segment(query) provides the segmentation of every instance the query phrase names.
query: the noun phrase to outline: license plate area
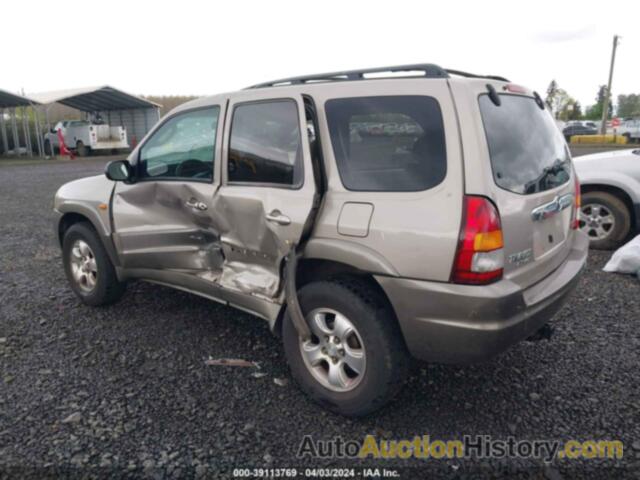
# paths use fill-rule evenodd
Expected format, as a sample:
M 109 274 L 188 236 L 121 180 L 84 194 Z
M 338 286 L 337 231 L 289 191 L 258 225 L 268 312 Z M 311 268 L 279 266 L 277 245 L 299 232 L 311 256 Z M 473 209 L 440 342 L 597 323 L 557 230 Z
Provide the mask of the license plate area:
M 568 235 L 571 213 L 571 209 L 566 209 L 549 217 L 534 222 L 533 237 L 533 248 L 534 258 L 537 259 L 546 255 L 564 243 Z

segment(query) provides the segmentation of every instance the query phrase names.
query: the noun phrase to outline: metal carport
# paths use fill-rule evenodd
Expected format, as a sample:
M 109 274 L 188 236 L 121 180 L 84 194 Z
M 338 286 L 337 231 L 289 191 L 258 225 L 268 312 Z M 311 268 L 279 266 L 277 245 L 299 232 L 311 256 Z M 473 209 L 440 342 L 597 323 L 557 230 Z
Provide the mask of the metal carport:
M 22 155 L 16 110 L 21 108 L 21 119 L 25 151 L 27 155 L 32 156 L 34 152 L 32 142 L 27 108 L 31 108 L 33 112 L 36 138 L 36 142 L 40 156 L 44 154 L 43 150 L 42 139 L 37 108 L 34 108 L 40 103 L 31 99 L 4 90 L 0 90 L 0 140 L 2 143 L 2 154 L 7 155 L 10 151 L 17 155 Z M 9 112 L 9 122 L 11 127 L 12 141 L 13 148 L 10 147 L 5 116 L 7 108 Z
M 29 96 L 44 105 L 59 103 L 78 110 L 84 113 L 86 119 L 91 114 L 98 114 L 110 125 L 126 127 L 129 143 L 132 147 L 146 135 L 160 118 L 160 105 L 156 103 L 106 85 L 98 87 L 89 87 L 31 94 Z M 48 128 L 52 129 L 48 117 L 48 109 L 45 113 Z

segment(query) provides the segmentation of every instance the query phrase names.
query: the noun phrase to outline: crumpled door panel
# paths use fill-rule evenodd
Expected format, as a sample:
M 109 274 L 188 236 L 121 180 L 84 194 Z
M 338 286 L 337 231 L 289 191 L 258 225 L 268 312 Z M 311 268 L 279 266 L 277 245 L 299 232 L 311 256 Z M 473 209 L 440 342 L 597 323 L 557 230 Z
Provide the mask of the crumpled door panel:
M 266 214 L 262 199 L 247 197 L 226 197 L 222 192 L 214 198 L 213 207 L 216 217 L 223 217 L 220 222 L 224 226 L 220 236 L 221 246 L 225 260 L 222 274 L 218 281 L 222 287 L 271 298 L 278 294 L 280 283 L 279 265 L 289 249 L 286 241 L 282 241 L 272 225 L 265 220 Z
M 213 195 L 213 186 L 209 184 L 178 182 L 141 182 L 134 185 L 120 185 L 114 197 L 115 240 L 125 268 L 171 270 L 193 274 L 201 279 L 227 289 L 272 300 L 278 295 L 280 287 L 279 265 L 290 247 L 286 239 L 282 239 L 274 229 L 278 227 L 267 222 L 263 200 L 259 198 L 235 196 L 228 197 L 223 194 Z M 207 210 L 199 210 L 185 205 L 191 198 L 208 206 Z
M 133 185 L 118 185 L 113 201 L 115 232 L 115 240 L 125 268 L 170 269 L 220 272 L 223 260 L 220 244 L 220 236 L 208 212 L 186 206 L 187 201 L 194 199 L 209 206 L 213 188 L 210 184 L 179 182 L 141 182 Z

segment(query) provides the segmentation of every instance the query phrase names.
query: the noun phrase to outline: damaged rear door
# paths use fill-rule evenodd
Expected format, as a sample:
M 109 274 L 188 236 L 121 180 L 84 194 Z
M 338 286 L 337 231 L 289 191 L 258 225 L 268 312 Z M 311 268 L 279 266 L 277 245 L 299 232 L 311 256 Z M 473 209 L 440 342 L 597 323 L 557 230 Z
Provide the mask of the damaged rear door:
M 223 261 L 220 245 L 220 234 L 215 218 L 211 213 L 213 199 L 220 182 L 219 167 L 222 119 L 224 115 L 224 103 L 178 112 L 164 121 L 136 152 L 134 161 L 135 180 L 128 184 L 117 182 L 112 201 L 112 215 L 114 227 L 114 239 L 125 271 L 136 273 L 132 276 L 158 279 L 157 272 L 162 272 L 167 283 L 181 284 L 180 274 L 217 278 L 221 272 Z
M 307 134 L 304 104 L 302 96 L 274 97 L 273 90 L 243 92 L 242 97 L 232 100 L 228 106 L 222 168 L 222 184 L 214 199 L 214 211 L 220 214 L 221 231 L 220 240 L 225 261 L 219 283 L 223 288 L 272 301 L 280 301 L 283 258 L 299 241 L 314 201 L 315 187 Z

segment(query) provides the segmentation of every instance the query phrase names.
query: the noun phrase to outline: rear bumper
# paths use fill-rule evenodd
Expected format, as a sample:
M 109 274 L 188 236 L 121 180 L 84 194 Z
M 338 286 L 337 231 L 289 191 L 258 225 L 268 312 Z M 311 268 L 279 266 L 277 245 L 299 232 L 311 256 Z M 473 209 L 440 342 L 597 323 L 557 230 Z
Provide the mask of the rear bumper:
M 468 363 L 485 360 L 505 350 L 511 345 L 525 339 L 541 328 L 562 305 L 576 285 L 587 258 L 588 238 L 577 231 L 572 249 L 566 259 L 555 271 L 539 282 L 524 290 L 510 280 L 504 280 L 492 285 L 479 287 L 387 277 L 376 277 L 388 296 L 397 314 L 406 343 L 413 356 L 422 360 L 445 363 Z

